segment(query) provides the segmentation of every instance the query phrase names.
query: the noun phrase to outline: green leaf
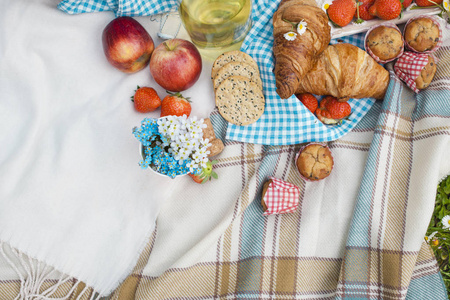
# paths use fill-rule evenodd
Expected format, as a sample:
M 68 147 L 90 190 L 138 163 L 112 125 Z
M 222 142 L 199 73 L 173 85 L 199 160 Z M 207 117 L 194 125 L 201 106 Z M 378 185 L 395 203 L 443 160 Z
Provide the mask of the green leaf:
M 445 215 L 444 208 L 443 206 L 439 212 L 438 217 L 440 220 L 442 220 L 442 219 Z
M 212 171 L 211 174 L 211 175 L 214 179 L 218 179 L 218 176 L 216 172 Z
M 447 194 L 447 195 L 450 194 L 450 184 L 448 184 L 443 187 L 443 192 Z
M 450 203 L 450 199 L 445 195 L 444 194 L 441 198 L 442 200 L 442 204 L 445 205 L 449 204 Z

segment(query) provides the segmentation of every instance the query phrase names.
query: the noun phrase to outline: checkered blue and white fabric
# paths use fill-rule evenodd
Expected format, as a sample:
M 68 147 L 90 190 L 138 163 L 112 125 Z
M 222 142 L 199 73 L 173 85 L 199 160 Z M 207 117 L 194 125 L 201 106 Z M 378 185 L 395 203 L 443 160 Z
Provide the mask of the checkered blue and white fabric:
M 169 12 L 177 9 L 181 1 L 182 0 L 151 0 L 147 1 L 139 0 L 63 0 L 58 4 L 58 8 L 63 11 L 70 14 L 77 14 L 90 12 L 113 11 L 117 17 L 120 16 L 146 16 Z
M 275 145 L 287 145 L 313 141 L 322 142 L 335 140 L 352 130 L 372 106 L 375 100 L 371 98 L 359 99 L 352 99 L 348 101 L 352 108 L 352 114 L 349 120 L 345 120 L 340 126 L 323 125 L 294 95 L 284 100 L 279 97 L 276 92 L 274 70 L 274 61 L 272 48 L 273 42 L 273 32 L 272 17 L 281 0 L 253 0 L 252 22 L 252 28 L 243 43 L 241 50 L 252 56 L 258 62 L 263 83 L 266 102 L 265 112 L 257 122 L 246 126 L 228 125 L 226 139 L 258 144 Z M 137 0 L 64 0 L 59 3 L 58 8 L 70 14 L 111 10 L 118 16 L 143 16 L 169 12 L 177 9 L 180 0 L 151 0 L 147 1 Z M 363 33 L 342 38 L 338 40 L 332 40 L 331 44 L 341 41 L 356 45 L 364 49 Z

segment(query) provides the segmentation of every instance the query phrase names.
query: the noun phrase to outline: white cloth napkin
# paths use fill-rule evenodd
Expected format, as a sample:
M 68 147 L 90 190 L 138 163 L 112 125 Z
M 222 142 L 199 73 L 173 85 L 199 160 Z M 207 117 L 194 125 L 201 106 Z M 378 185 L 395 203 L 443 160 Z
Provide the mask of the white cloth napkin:
M 138 142 L 131 133 L 144 117 L 159 117 L 159 111 L 145 115 L 135 112 L 130 98 L 137 86 L 154 86 L 162 98 L 166 92 L 155 84 L 147 68 L 135 74 L 125 74 L 110 66 L 103 53 L 101 39 L 103 28 L 115 17 L 112 12 L 96 13 L 71 16 L 55 8 L 59 1 L 5 0 L 0 3 L 0 241 L 7 243 L 18 250 L 86 283 L 102 295 L 108 295 L 131 272 L 152 231 L 161 203 L 168 197 L 179 180 L 189 180 L 189 178 L 167 179 L 139 167 L 140 154 Z M 206 117 L 214 106 L 209 79 L 210 64 L 206 61 L 200 80 L 184 94 L 193 100 L 192 116 Z M 151 22 L 150 17 L 138 17 L 138 21 L 147 29 L 157 45 L 163 41 L 157 37 L 159 22 Z

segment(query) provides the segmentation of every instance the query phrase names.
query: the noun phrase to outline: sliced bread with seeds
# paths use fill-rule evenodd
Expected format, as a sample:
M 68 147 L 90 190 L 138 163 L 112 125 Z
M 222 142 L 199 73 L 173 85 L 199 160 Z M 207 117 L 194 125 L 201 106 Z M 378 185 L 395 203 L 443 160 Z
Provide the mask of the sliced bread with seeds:
M 251 65 L 257 70 L 259 70 L 257 63 L 254 60 L 251 56 L 244 52 L 237 50 L 232 50 L 234 51 L 229 51 L 222 54 L 217 57 L 213 64 L 211 74 L 211 79 L 214 79 L 216 75 L 220 68 L 224 66 L 226 63 L 233 62 L 242 62 L 247 63 Z
M 213 85 L 215 90 L 224 80 L 230 76 L 236 75 L 243 76 L 250 79 L 250 81 L 256 83 L 258 87 L 262 90 L 262 82 L 260 76 L 259 71 L 251 65 L 247 63 L 241 62 L 231 62 L 226 64 L 219 69 L 216 75 L 213 80 Z
M 265 99 L 262 90 L 253 82 L 249 79 L 243 76 L 233 75 L 224 80 L 217 88 L 215 95 L 216 105 L 219 112 L 226 121 L 239 126 L 243 126 L 251 124 L 257 121 L 264 112 L 265 106 Z

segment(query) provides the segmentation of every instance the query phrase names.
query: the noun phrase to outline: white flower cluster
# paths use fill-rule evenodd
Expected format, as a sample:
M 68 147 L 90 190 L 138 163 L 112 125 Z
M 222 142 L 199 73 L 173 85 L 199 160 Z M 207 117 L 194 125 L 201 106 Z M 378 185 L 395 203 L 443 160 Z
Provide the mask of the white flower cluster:
M 192 173 L 196 169 L 205 167 L 208 160 L 207 155 L 211 152 L 207 150 L 211 145 L 208 139 L 203 139 L 203 128 L 207 127 L 203 119 L 197 119 L 196 116 L 188 118 L 184 114 L 182 117 L 172 116 L 168 116 L 161 118 L 157 121 L 159 133 L 167 139 L 163 142 L 164 146 L 169 148 L 168 152 L 172 154 L 177 161 L 181 164 L 186 160 L 190 159 L 187 165 Z

